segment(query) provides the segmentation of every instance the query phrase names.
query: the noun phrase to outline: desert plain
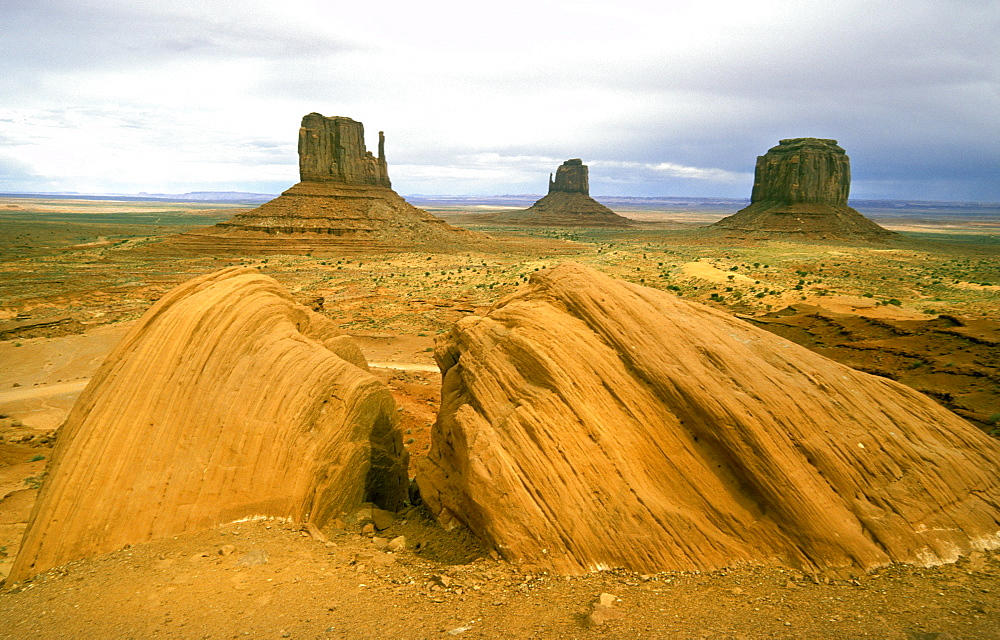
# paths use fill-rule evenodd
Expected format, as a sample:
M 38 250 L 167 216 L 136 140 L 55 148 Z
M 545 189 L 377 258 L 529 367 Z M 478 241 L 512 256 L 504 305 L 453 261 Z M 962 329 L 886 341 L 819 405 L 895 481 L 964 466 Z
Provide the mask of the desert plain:
M 572 260 L 607 274 L 707 304 L 852 367 L 901 382 L 923 392 L 991 436 L 1000 436 L 1000 214 L 995 205 L 946 206 L 932 203 L 873 203 L 858 210 L 898 235 L 876 243 L 741 235 L 703 228 L 742 206 L 724 202 L 630 200 L 607 205 L 637 223 L 630 229 L 496 226 L 487 215 L 521 203 L 459 199 L 413 202 L 454 225 L 489 234 L 496 242 L 479 252 L 448 247 L 422 252 L 311 251 L 307 254 L 211 255 L 163 250 L 165 237 L 226 220 L 253 205 L 138 200 L 0 198 L 0 557 L 0 578 L 9 572 L 62 420 L 104 356 L 153 303 L 180 282 L 233 265 L 249 266 L 277 279 L 302 303 L 329 317 L 359 342 L 373 372 L 388 384 L 396 400 L 411 464 L 427 453 L 440 395 L 433 340 L 461 317 L 482 313 L 526 283 L 531 273 Z M 317 535 L 282 522 L 245 522 L 135 546 L 61 567 L 20 583 L 5 584 L 0 595 L 0 638 L 433 638 L 437 637 L 580 638 L 1000 638 L 1000 552 L 977 552 L 954 563 L 926 568 L 902 565 L 838 580 L 776 567 L 736 567 L 718 572 L 639 575 L 615 569 L 571 578 L 532 572 L 501 561 L 460 531 L 444 532 L 418 507 L 409 507 L 373 535 L 363 535 L 354 514 Z M 597 624 L 589 616 L 602 593 L 613 596 L 610 618 Z M 390 553 L 386 542 L 405 535 L 408 548 Z

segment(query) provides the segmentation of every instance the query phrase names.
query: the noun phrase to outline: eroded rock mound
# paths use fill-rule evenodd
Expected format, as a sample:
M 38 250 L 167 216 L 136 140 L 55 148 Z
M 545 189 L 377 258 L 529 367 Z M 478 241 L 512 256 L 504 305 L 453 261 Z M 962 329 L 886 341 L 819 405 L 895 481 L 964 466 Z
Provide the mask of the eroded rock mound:
M 548 194 L 526 210 L 509 212 L 496 215 L 493 221 L 506 224 L 553 226 L 622 227 L 633 227 L 632 221 L 615 213 L 589 196 L 589 168 L 579 159 L 571 159 L 566 161 L 558 168 L 554 180 L 550 174 Z
M 9 579 L 18 580 L 72 560 L 117 549 L 125 545 L 170 536 L 244 518 L 275 517 L 322 525 L 330 518 L 367 500 L 392 510 L 400 506 L 407 492 L 407 456 L 403 448 L 392 397 L 383 383 L 369 373 L 357 345 L 326 318 L 298 304 L 274 280 L 249 269 L 233 268 L 189 281 L 165 295 L 111 353 L 74 406 L 60 432 L 49 473 L 35 507 Z
M 453 227 L 442 220 L 409 204 L 391 188 L 384 148 L 385 136 L 379 131 L 378 157 L 365 148 L 363 124 L 346 117 L 327 117 L 312 112 L 302 119 L 298 144 L 300 181 L 273 200 L 214 226 L 182 234 L 151 250 L 171 252 L 179 250 L 214 253 L 342 253 L 403 250 L 432 248 L 446 251 L 463 247 L 490 244 L 484 235 Z
M 435 355 L 444 374 L 442 402 L 428 457 L 419 463 L 417 477 L 423 498 L 446 525 L 464 524 L 509 560 L 569 574 L 617 566 L 639 571 L 707 570 L 744 563 L 784 562 L 808 571 L 867 569 L 895 561 L 929 564 L 953 560 L 969 550 L 1000 547 L 1000 444 L 924 396 L 897 383 L 850 369 L 728 315 L 664 292 L 613 279 L 586 267 L 569 264 L 534 274 L 527 288 L 499 302 L 486 316 L 463 318 L 438 344 Z
M 771 233 L 792 233 L 818 237 L 874 239 L 884 238 L 892 233 L 866 218 L 848 204 L 851 177 L 849 159 L 836 140 L 812 138 L 783 139 L 764 155 L 757 158 L 751 205 L 718 222 L 714 226 L 740 231 Z

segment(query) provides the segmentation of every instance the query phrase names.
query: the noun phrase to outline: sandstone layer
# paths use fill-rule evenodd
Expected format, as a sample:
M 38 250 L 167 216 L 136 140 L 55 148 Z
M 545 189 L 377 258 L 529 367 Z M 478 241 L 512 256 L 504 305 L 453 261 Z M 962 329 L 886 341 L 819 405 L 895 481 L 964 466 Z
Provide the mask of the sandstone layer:
M 589 168 L 583 164 L 581 159 L 569 159 L 558 167 L 554 178 L 550 173 L 548 193 L 560 192 L 567 193 L 580 193 L 584 195 L 589 195 Z
M 298 143 L 300 181 L 275 199 L 214 226 L 179 235 L 151 250 L 173 252 L 178 250 L 219 253 L 327 253 L 334 254 L 421 249 L 449 250 L 490 243 L 483 235 L 452 227 L 442 220 L 409 204 L 391 188 L 384 148 L 384 134 L 379 132 L 378 157 L 365 148 L 363 124 L 346 117 L 327 117 L 312 112 L 303 118 Z
M 783 139 L 764 155 L 757 158 L 754 183 L 749 206 L 713 225 L 736 231 L 804 234 L 817 237 L 875 239 L 893 235 L 848 205 L 851 178 L 849 158 L 836 140 L 811 138 Z
M 615 213 L 610 209 L 593 199 L 589 194 L 589 171 L 587 166 L 583 164 L 581 159 L 570 159 L 558 167 L 554 179 L 550 174 L 548 194 L 526 210 L 507 212 L 494 216 L 493 221 L 506 224 L 549 226 L 624 227 L 633 227 L 632 221 Z
M 1000 547 L 1000 444 L 931 400 L 898 383 L 850 369 L 724 313 L 660 291 L 617 280 L 573 263 L 535 274 L 526 288 L 499 302 L 487 315 L 464 318 L 438 343 L 435 354 L 443 375 L 442 403 L 428 457 L 418 464 L 417 479 L 423 498 L 446 526 L 464 525 L 511 561 L 568 574 L 616 566 L 638 571 L 709 570 L 733 565 L 777 562 L 816 572 L 845 573 L 897 561 L 924 564 L 952 561 L 971 550 Z
M 235 267 L 192 280 L 171 291 L 154 305 L 108 357 L 79 398 L 61 429 L 50 467 L 10 576 L 12 582 L 79 558 L 114 550 L 123 546 L 247 518 L 272 517 L 321 525 L 366 500 L 393 511 L 401 505 L 407 490 L 407 458 L 398 428 L 394 400 L 385 385 L 370 373 L 357 345 L 324 317 L 300 305 L 277 282 L 250 269 Z
M 349 184 L 391 187 L 384 151 L 384 132 L 379 131 L 378 158 L 366 149 L 363 124 L 346 117 L 326 117 L 314 112 L 303 117 L 299 133 L 298 148 L 300 175 L 300 181 L 329 181 Z

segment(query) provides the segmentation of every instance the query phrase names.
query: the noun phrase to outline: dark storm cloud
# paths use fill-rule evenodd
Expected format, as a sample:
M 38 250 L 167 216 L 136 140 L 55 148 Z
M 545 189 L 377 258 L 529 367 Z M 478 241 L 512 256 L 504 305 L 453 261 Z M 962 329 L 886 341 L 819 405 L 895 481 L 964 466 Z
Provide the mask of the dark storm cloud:
M 556 63 L 529 70 L 516 69 L 480 82 L 529 95 L 543 89 L 601 87 L 611 91 L 644 95 L 662 108 L 634 116 L 617 138 L 580 140 L 575 152 L 612 160 L 654 162 L 666 159 L 685 165 L 715 167 L 735 172 L 751 172 L 756 157 L 785 137 L 815 136 L 837 138 L 852 157 L 858 183 L 888 181 L 917 190 L 930 181 L 955 180 L 952 197 L 1000 198 L 1000 124 L 1000 37 L 1000 10 L 995 2 L 946 3 L 916 2 L 857 6 L 859 12 L 823 16 L 824 23 L 800 24 L 788 32 L 767 25 L 749 28 L 723 44 L 706 39 L 705 48 L 693 47 L 641 59 L 609 59 L 575 67 Z M 574 151 L 558 140 L 544 151 L 564 156 Z

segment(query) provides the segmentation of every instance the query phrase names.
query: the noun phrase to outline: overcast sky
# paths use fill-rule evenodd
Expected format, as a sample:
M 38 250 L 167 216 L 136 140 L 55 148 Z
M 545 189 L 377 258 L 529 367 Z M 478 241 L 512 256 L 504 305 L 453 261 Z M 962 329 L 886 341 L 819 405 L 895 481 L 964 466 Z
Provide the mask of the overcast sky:
M 162 192 L 239 190 L 276 194 L 297 182 L 296 133 L 302 116 L 312 111 L 362 120 L 370 149 L 383 129 L 392 184 L 402 194 L 544 194 L 548 175 L 565 159 L 579 157 L 590 166 L 592 195 L 749 197 L 755 158 L 786 137 L 836 138 L 851 158 L 854 198 L 999 201 L 1000 184 L 1000 0 L 652 0 L 406 1 L 350 2 L 310 0 L 0 0 L 0 191 Z

